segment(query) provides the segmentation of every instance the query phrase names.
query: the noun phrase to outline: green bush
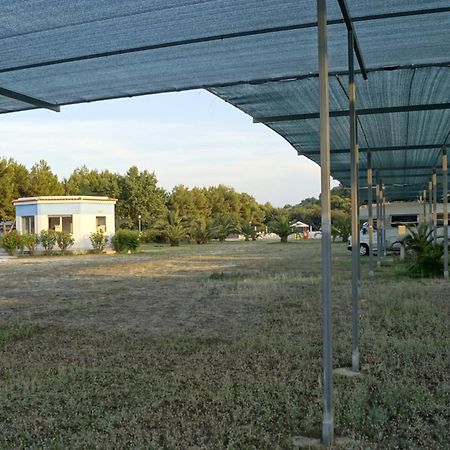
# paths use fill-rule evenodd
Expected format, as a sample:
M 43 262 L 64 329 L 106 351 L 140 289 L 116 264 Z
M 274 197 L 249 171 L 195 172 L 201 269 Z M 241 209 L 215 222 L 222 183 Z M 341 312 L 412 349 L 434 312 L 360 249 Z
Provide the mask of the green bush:
M 26 233 L 22 235 L 22 242 L 24 246 L 25 247 L 26 247 L 31 255 L 35 253 L 37 246 L 39 243 L 39 239 L 37 234 L 31 233 Z
M 95 232 L 91 233 L 89 237 L 94 251 L 94 253 L 102 253 L 109 240 L 109 238 L 102 230 Z
M 1 245 L 10 256 L 14 255 L 17 248 L 18 248 L 18 244 L 21 238 L 21 235 L 15 230 L 14 230 L 3 235 L 1 239 Z
M 270 232 L 277 234 L 280 238 L 280 242 L 287 243 L 289 235 L 294 233 L 293 229 L 290 224 L 288 216 L 279 216 L 274 219 L 268 226 Z
M 41 244 L 45 251 L 45 253 L 50 254 L 52 251 L 57 242 L 57 235 L 55 231 L 53 230 L 42 230 L 39 235 L 39 240 Z
M 61 231 L 56 233 L 56 241 L 58 246 L 62 253 L 63 253 L 74 244 L 75 240 L 70 232 Z
M 126 229 L 120 229 L 115 234 L 112 239 L 112 244 L 114 249 L 118 252 L 136 251 L 140 243 L 139 232 L 137 231 Z
M 252 241 L 256 241 L 260 234 L 258 231 L 257 227 L 249 223 L 245 223 L 238 228 L 238 232 L 244 236 L 245 240 L 246 241 L 250 241 L 250 238 Z
M 205 244 L 209 242 L 212 238 L 214 234 L 214 227 L 212 221 L 207 219 L 200 218 L 194 221 L 191 225 L 189 233 L 189 237 L 198 244 Z
M 216 217 L 213 223 L 213 238 L 223 242 L 228 236 L 236 231 L 236 228 L 232 221 L 229 217 L 225 215 L 220 216 Z
M 409 274 L 414 277 L 429 276 L 438 276 L 443 274 L 443 245 L 439 243 L 433 243 L 432 234 L 433 230 L 428 228 L 427 223 L 422 223 L 416 228 L 408 227 L 409 234 L 404 238 L 403 242 L 409 255 L 409 262 L 407 270 Z
M 18 234 L 17 237 L 17 249 L 21 251 L 20 252 L 23 256 L 26 245 L 25 245 L 26 243 L 24 237 L 24 235 L 20 234 Z
M 180 242 L 186 239 L 188 232 L 184 224 L 183 219 L 179 215 L 179 213 L 177 209 L 167 211 L 166 217 L 163 218 L 156 224 L 153 232 L 155 236 L 159 236 L 163 237 L 165 241 L 169 242 L 170 247 L 179 246 Z

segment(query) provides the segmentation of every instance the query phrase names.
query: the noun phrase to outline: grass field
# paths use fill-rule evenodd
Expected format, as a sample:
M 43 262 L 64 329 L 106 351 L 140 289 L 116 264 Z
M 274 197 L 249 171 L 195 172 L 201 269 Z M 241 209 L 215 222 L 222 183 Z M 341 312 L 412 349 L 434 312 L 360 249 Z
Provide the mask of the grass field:
M 292 448 L 292 436 L 300 434 L 319 437 L 321 418 L 321 342 L 320 243 L 228 242 L 176 248 L 148 246 L 137 255 L 107 256 L 47 257 L 16 260 L 0 264 L 0 448 L 98 448 L 263 449 Z M 450 359 L 450 292 L 445 280 L 410 280 L 390 257 L 373 280 L 367 280 L 367 260 L 363 267 L 363 296 L 361 304 L 361 351 L 364 377 L 353 378 L 334 377 L 336 434 L 356 439 L 360 448 L 449 449 Z M 334 366 L 348 366 L 351 358 L 350 254 L 341 243 L 333 245 L 333 300 Z

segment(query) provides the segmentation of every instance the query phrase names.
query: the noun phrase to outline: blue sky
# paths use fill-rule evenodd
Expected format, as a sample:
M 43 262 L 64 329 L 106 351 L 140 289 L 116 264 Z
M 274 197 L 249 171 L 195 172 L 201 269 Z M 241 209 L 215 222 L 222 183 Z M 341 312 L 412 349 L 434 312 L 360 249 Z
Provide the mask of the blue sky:
M 250 117 L 207 92 L 199 90 L 189 92 L 157 95 L 63 107 L 60 113 L 40 110 L 2 115 L 0 122 L 0 156 L 12 157 L 28 167 L 40 159 L 45 159 L 59 177 L 67 177 L 74 168 L 84 165 L 90 168 L 105 169 L 122 173 L 132 165 L 155 172 L 160 186 L 168 190 L 178 183 L 191 187 L 224 184 L 252 195 L 261 203 L 268 201 L 277 206 L 297 203 L 307 197 L 318 196 L 320 187 L 319 167 L 305 158 L 297 156 L 295 150 L 279 136 L 261 124 L 253 124 Z

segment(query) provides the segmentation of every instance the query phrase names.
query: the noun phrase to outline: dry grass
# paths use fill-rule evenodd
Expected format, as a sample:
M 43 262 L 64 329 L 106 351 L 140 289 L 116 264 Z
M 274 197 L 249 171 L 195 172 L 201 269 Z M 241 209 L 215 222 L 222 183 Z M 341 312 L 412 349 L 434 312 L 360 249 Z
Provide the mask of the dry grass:
M 0 448 L 290 448 L 293 434 L 319 435 L 321 410 L 320 369 L 320 247 L 318 241 L 287 244 L 251 242 L 215 244 L 174 248 L 149 246 L 138 255 L 41 258 L 26 259 L 0 265 L 0 348 L 2 364 L 0 368 Z M 365 376 L 359 379 L 335 378 L 335 412 L 337 433 L 356 438 L 364 448 L 446 448 L 450 438 L 448 429 L 449 409 L 449 285 L 442 280 L 405 280 L 389 259 L 373 281 L 365 280 L 361 308 L 362 359 Z M 334 365 L 348 365 L 350 357 L 350 256 L 342 245 L 334 245 Z

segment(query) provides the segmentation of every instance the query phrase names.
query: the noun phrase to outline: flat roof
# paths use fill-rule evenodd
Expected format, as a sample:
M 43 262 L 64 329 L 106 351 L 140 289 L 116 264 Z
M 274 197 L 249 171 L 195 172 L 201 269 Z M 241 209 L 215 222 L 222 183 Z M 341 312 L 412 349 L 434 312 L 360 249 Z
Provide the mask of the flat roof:
M 13 203 L 14 205 L 25 203 L 55 203 L 78 202 L 103 202 L 116 203 L 117 199 L 106 197 L 108 196 L 37 196 L 35 197 L 25 197 L 14 200 Z

